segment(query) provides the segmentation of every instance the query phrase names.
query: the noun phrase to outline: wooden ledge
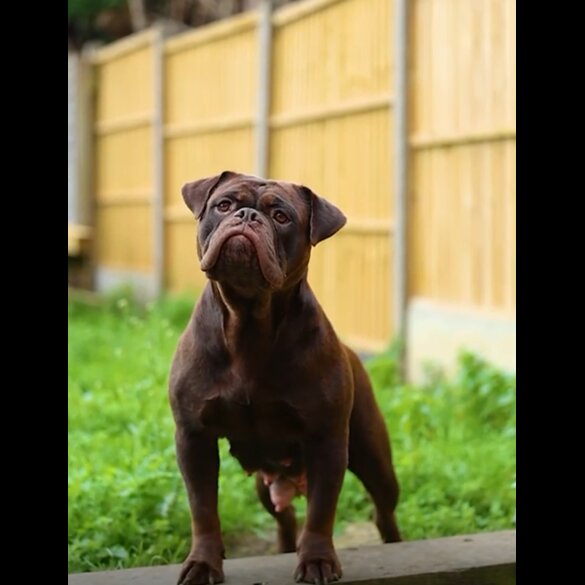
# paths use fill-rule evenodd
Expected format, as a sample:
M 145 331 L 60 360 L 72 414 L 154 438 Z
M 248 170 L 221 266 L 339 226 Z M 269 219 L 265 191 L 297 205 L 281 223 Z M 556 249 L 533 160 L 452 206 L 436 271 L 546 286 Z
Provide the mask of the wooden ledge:
M 338 585 L 514 585 L 516 560 L 516 530 L 505 531 L 434 539 L 337 550 L 345 572 Z M 225 585 L 294 585 L 292 574 L 297 562 L 294 553 L 270 556 L 229 559 L 224 562 Z M 172 565 L 69 575 L 68 585 L 175 585 L 179 572 L 179 565 Z

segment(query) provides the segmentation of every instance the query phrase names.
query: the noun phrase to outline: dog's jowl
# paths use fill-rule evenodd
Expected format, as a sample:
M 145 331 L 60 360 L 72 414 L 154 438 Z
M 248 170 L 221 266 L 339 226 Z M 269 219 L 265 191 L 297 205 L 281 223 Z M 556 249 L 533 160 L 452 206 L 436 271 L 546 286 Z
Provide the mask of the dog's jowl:
M 208 281 L 179 344 L 171 367 L 169 396 L 176 427 L 177 460 L 186 486 L 192 517 L 192 546 L 178 579 L 181 585 L 199 585 L 222 582 L 224 553 L 218 509 L 219 436 L 228 438 L 232 452 L 247 473 L 256 473 L 256 490 L 263 505 L 276 520 L 280 552 L 298 551 L 298 564 L 293 576 L 297 581 L 320 584 L 339 580 L 343 572 L 331 539 L 337 502 L 346 468 L 352 471 L 363 483 L 375 503 L 376 523 L 384 542 L 401 540 L 394 513 L 398 498 L 398 484 L 393 467 L 388 435 L 365 371 L 355 353 L 340 341 L 306 281 L 311 247 L 334 235 L 347 221 L 339 209 L 304 186 L 228 172 L 186 184 L 181 194 L 198 221 L 196 252 Z M 301 493 L 308 498 L 306 522 L 299 536 L 292 499 Z

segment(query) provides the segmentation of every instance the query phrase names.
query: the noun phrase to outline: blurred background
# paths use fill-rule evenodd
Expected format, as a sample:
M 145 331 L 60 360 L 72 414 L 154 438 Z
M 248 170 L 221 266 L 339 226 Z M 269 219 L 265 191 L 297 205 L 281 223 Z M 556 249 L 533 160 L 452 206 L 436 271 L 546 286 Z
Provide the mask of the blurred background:
M 195 256 L 195 222 L 179 195 L 183 183 L 228 169 L 303 183 L 339 206 L 349 218 L 346 228 L 313 250 L 309 282 L 341 337 L 364 356 L 375 356 L 367 365 L 393 437 L 403 493 L 399 517 L 407 539 L 511 527 L 515 520 L 515 83 L 516 11 L 515 0 L 68 0 L 69 127 L 68 243 L 70 298 L 70 468 L 69 483 L 70 571 L 180 561 L 188 548 L 189 518 L 174 459 L 172 423 L 166 402 L 166 375 L 176 340 L 205 281 Z M 241 554 L 269 550 L 271 524 L 255 501 L 253 486 L 225 459 L 223 524 Z M 365 492 L 349 477 L 342 493 L 338 528 L 343 534 L 371 512 Z
M 357 350 L 375 352 L 385 349 L 403 324 L 411 375 L 429 358 L 450 365 L 459 346 L 468 346 L 505 368 L 515 368 L 515 3 L 511 0 L 411 0 L 403 37 L 407 59 L 403 88 L 397 86 L 395 1 L 373 0 L 275 2 L 268 33 L 263 35 L 261 2 L 69 0 L 69 146 L 69 255 L 75 266 L 70 282 L 103 291 L 128 281 L 142 298 L 154 298 L 163 292 L 198 291 L 205 282 L 194 257 L 194 223 L 179 193 L 182 183 L 229 169 L 305 183 L 341 207 L 350 220 L 341 233 L 315 250 L 310 281 L 339 333 Z M 407 156 L 396 157 L 397 129 L 406 133 Z M 397 193 L 397 174 L 406 174 L 404 193 Z M 397 219 L 398 198 L 406 198 L 406 213 Z M 396 265 L 404 251 L 407 260 L 400 275 Z M 406 107 L 396 108 L 397 95 L 406 95 Z M 112 41 L 97 49 L 94 43 Z

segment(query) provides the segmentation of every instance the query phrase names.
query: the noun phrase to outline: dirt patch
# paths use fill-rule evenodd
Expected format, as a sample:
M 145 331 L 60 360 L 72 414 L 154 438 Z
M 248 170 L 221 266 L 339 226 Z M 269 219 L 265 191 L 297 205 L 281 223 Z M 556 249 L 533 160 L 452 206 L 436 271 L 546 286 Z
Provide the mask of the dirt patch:
M 241 534 L 234 535 L 224 534 L 224 541 L 227 558 L 235 558 L 276 554 L 276 534 L 263 537 L 253 533 Z
M 250 534 L 224 535 L 224 539 L 228 558 L 235 558 L 276 554 L 276 533 L 268 534 L 265 536 L 249 533 Z M 379 534 L 374 524 L 370 522 L 348 524 L 342 533 L 334 537 L 334 543 L 337 548 L 347 548 L 361 546 L 366 546 L 380 544 L 380 539 Z

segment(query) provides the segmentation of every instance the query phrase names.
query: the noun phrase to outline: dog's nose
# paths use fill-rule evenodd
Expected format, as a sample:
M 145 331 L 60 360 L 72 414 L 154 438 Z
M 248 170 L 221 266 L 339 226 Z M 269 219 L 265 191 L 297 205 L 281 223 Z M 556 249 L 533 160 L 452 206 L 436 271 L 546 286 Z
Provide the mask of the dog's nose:
M 256 210 L 252 208 L 240 208 L 234 215 L 238 218 L 247 223 L 253 222 L 254 221 L 258 221 L 258 214 Z

